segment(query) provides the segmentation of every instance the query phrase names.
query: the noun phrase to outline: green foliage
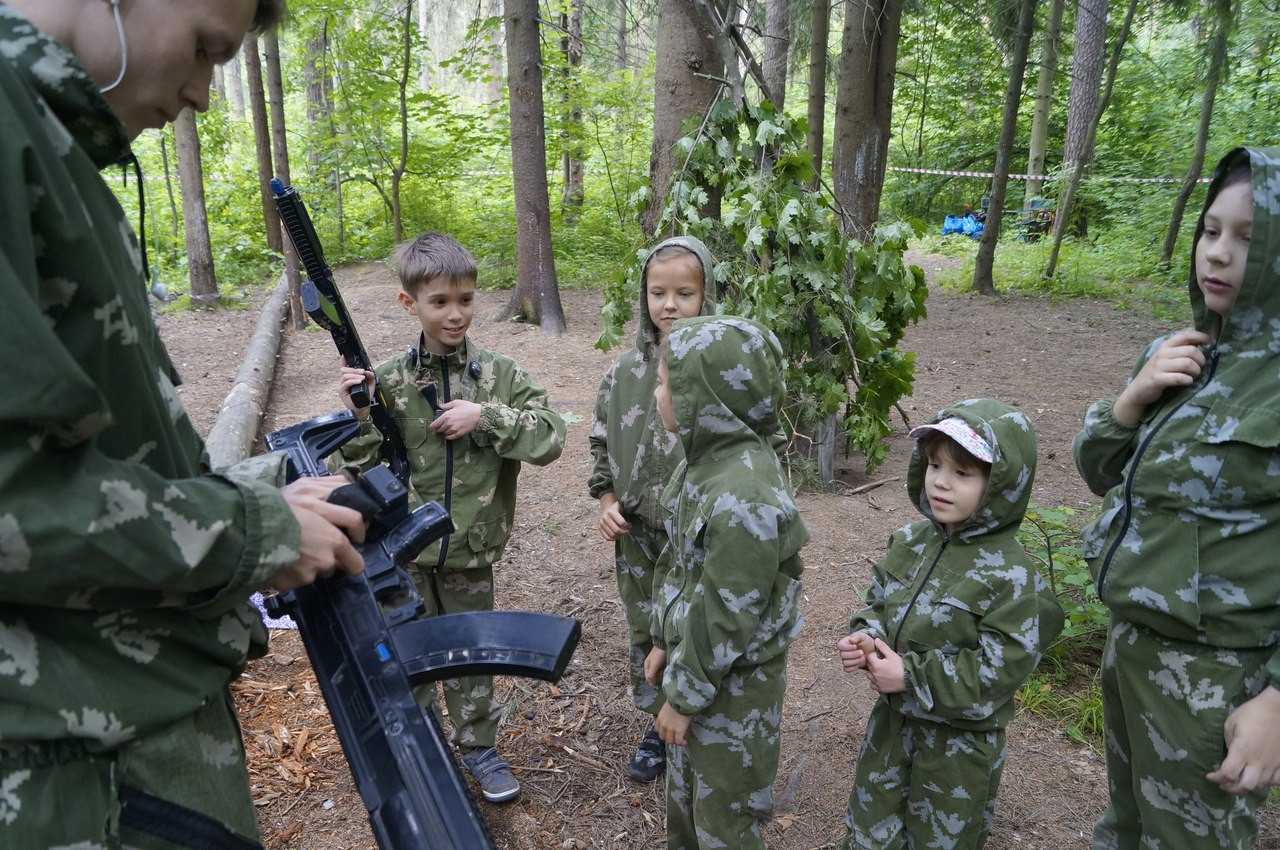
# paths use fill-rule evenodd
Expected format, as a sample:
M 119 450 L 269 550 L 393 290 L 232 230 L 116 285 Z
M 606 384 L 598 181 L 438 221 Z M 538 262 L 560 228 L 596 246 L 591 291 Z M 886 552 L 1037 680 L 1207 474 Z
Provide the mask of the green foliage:
M 683 139 L 678 148 L 686 164 L 674 179 L 658 232 L 685 232 L 705 240 L 717 258 L 716 275 L 721 311 L 751 317 L 772 328 L 786 353 L 790 409 L 784 412 L 793 430 L 807 429 L 828 415 L 842 413 L 842 424 L 854 448 L 865 453 L 868 470 L 884 460 L 892 406 L 911 389 L 914 373 L 913 355 L 895 349 L 908 324 L 923 317 L 926 289 L 922 272 L 901 262 L 911 231 L 904 223 L 880 228 L 870 246 L 845 237 L 827 191 L 812 191 L 813 167 L 804 143 L 805 122 L 775 113 L 767 103 L 740 111 L 728 100 L 717 102 L 699 131 Z M 644 251 L 634 251 L 629 265 L 606 287 L 605 328 L 597 345 L 605 349 L 615 344 L 636 300 Z M 719 193 L 719 218 L 706 214 L 709 186 Z
M 1037 562 L 1043 576 L 1053 590 L 1066 615 L 1063 633 L 1046 651 L 1040 667 L 1019 689 L 1018 700 L 1023 709 L 1035 712 L 1062 726 L 1073 739 L 1097 748 L 1103 729 L 1100 689 L 1096 674 L 1108 623 L 1107 610 L 1097 595 L 1088 566 L 1081 556 L 1079 530 L 1084 519 L 1068 506 L 1050 509 L 1032 505 L 1028 510 L 1018 534 L 1019 541 Z

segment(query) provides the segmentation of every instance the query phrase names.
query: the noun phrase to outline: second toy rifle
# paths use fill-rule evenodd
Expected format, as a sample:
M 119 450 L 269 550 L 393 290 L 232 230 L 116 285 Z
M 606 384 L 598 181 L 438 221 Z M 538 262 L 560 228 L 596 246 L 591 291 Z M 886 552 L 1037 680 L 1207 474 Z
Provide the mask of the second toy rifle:
M 372 371 L 372 365 L 334 279 L 307 211 L 297 190 L 274 177 L 270 182 L 272 193 L 284 227 L 308 277 L 301 285 L 301 295 L 304 308 L 313 321 L 330 333 L 338 350 L 349 367 Z M 370 417 L 382 436 L 382 454 L 392 472 L 406 485 L 410 482 L 407 449 L 392 416 L 383 390 L 375 377 L 372 398 L 364 386 L 354 387 L 350 393 L 352 403 L 359 408 L 370 407 Z

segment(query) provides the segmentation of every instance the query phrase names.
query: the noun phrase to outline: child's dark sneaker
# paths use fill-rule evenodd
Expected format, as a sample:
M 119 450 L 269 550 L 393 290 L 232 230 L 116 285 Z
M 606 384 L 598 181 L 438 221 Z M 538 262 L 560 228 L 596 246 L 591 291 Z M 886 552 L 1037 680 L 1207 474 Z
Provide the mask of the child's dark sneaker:
M 654 728 L 651 728 L 641 740 L 628 765 L 628 774 L 634 780 L 640 782 L 652 782 L 664 773 L 666 766 L 666 747 Z
M 480 785 L 485 800 L 495 803 L 513 800 L 520 792 L 520 785 L 511 772 L 509 764 L 498 755 L 494 747 L 473 750 L 461 756 L 463 763 Z

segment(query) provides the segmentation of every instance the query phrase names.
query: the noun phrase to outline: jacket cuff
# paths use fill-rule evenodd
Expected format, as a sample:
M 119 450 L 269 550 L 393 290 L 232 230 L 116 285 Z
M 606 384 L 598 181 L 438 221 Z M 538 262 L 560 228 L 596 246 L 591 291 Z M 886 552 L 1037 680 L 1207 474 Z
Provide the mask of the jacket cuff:
M 490 402 L 482 403 L 482 412 L 475 429 L 478 433 L 491 435 L 495 433 L 500 423 L 502 416 L 498 405 Z
M 1126 425 L 1119 422 L 1114 415 L 1115 398 L 1107 398 L 1096 402 L 1086 413 L 1085 421 L 1086 430 L 1091 438 L 1127 439 L 1138 429 L 1139 425 Z

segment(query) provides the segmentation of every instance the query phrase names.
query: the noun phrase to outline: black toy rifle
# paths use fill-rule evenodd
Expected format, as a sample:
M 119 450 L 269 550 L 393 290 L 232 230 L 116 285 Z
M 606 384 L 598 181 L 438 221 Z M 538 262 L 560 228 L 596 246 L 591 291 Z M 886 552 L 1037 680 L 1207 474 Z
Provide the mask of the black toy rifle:
M 425 609 L 416 588 L 403 566 L 452 528 L 450 518 L 436 502 L 426 503 L 409 513 L 406 487 L 384 467 L 376 466 L 359 480 L 365 503 L 375 505 L 365 543 L 357 545 L 366 565 L 361 576 L 339 574 L 267 599 L 268 612 L 275 617 L 290 615 L 298 626 L 380 848 L 384 850 L 432 849 L 485 850 L 494 846 L 434 712 L 420 708 L 413 693 L 414 685 L 470 675 L 508 674 L 557 681 L 563 673 L 580 637 L 580 625 L 573 619 L 526 612 L 470 612 L 418 619 Z M 267 447 L 288 453 L 291 478 L 326 474 L 323 458 L 359 431 L 359 422 L 350 410 L 321 416 L 269 434 Z
M 339 352 L 349 367 L 372 371 L 373 367 L 324 257 L 320 243 L 300 195 L 292 186 L 286 186 L 278 178 L 272 178 L 270 185 L 279 214 L 292 244 L 309 278 L 301 284 L 301 297 L 305 311 L 320 326 L 329 331 Z M 353 405 L 360 408 L 369 407 L 371 418 L 383 437 L 381 450 L 384 458 L 397 478 L 407 485 L 409 473 L 407 450 L 392 416 L 381 386 L 375 377 L 372 399 L 364 386 L 353 387 L 350 393 Z

